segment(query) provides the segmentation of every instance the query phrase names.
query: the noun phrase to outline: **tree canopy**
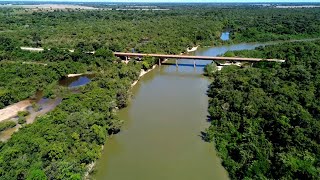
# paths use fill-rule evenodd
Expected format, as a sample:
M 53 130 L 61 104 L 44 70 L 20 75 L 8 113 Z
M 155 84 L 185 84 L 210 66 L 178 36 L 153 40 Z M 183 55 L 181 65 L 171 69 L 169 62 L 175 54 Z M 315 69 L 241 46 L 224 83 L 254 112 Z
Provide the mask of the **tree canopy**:
M 286 59 L 286 62 L 281 64 L 266 62 L 257 63 L 251 68 L 226 67 L 212 75 L 214 82 L 209 86 L 208 94 L 210 98 L 209 107 L 211 126 L 207 129 L 205 139 L 214 142 L 224 166 L 232 179 L 318 179 L 320 172 L 320 115 L 320 81 L 319 77 L 320 60 L 320 41 L 314 42 L 301 42 L 281 44 L 258 48 L 254 50 L 233 52 L 238 56 L 243 56 Z

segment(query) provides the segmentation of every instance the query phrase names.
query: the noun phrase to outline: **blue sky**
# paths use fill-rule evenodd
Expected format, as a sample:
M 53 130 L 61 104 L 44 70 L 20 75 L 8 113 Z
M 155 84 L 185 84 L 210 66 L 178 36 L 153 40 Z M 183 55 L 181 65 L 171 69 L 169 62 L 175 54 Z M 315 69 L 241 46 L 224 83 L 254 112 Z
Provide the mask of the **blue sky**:
M 313 2 L 320 2 L 320 0 L 0 0 L 0 2 L 3 1 L 40 1 L 44 2 L 48 1 L 53 2 L 53 1 L 64 2 L 214 2 L 218 3 L 233 2 L 255 2 L 259 3 L 264 2 L 306 2 L 304 3 Z

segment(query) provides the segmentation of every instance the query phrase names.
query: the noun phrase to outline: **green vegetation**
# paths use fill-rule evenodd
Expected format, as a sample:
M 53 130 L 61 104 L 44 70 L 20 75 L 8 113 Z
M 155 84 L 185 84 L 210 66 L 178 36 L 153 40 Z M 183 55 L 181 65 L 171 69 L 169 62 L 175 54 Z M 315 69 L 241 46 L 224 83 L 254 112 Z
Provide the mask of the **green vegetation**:
M 80 47 L 73 52 L 53 48 L 39 53 L 23 51 L 16 47 L 14 41 L 9 38 L 0 37 L 0 39 L 15 47 L 9 49 L 2 47 L 2 53 L 0 65 L 0 85 L 1 91 L 0 102 L 2 107 L 33 96 L 38 90 L 42 90 L 45 96 L 55 96 L 55 92 L 60 90 L 60 88 L 55 89 L 58 80 L 70 73 L 95 72 L 95 76 L 90 84 L 79 88 L 77 93 L 66 92 L 61 94 L 63 101 L 55 110 L 44 116 L 37 118 L 35 122 L 24 126 L 5 143 L 0 143 L 0 179 L 81 179 L 87 170 L 87 165 L 98 158 L 101 152 L 101 147 L 104 143 L 108 134 L 117 133 L 122 123 L 116 116 L 115 109 L 127 106 L 129 96 L 128 92 L 132 82 L 137 79 L 142 65 L 134 62 L 127 64 L 117 62 L 108 49 L 102 47 L 95 55 L 89 54 Z M 24 124 L 26 113 L 20 111 L 18 123 Z M 11 127 L 16 123 L 3 124 L 3 129 Z
M 18 118 L 18 123 L 21 124 L 21 125 L 26 123 L 26 117 L 22 116 Z
M 15 127 L 16 125 L 16 123 L 12 121 L 2 121 L 4 122 L 0 122 L 0 132 L 9 128 Z
M 41 110 L 41 106 L 34 102 L 33 101 L 32 106 L 32 107 L 35 112 L 39 112 L 37 111 Z
M 68 52 L 53 49 L 52 50 L 39 53 L 22 51 L 17 48 L 6 48 L 17 46 L 10 38 L 0 37 L 0 42 L 5 43 L 5 45 L 0 47 L 0 61 L 0 70 L 0 109 L 14 103 L 28 98 L 34 95 L 37 91 L 42 90 L 49 93 L 51 86 L 50 84 L 54 84 L 62 77 L 70 73 L 79 73 L 84 72 L 91 67 L 81 62 L 76 61 L 88 55 L 84 53 L 72 54 Z M 90 57 L 91 60 L 94 57 Z M 85 61 L 89 61 L 87 58 Z
M 19 117 L 24 117 L 29 115 L 30 113 L 27 111 L 19 111 L 18 114 Z
M 143 57 L 142 60 L 142 67 L 144 70 L 148 70 L 148 69 L 152 68 L 153 65 L 156 64 L 157 61 L 156 58 L 152 57 Z
M 205 139 L 214 142 L 224 166 L 232 179 L 318 179 L 320 175 L 320 100 L 320 41 L 306 42 L 288 43 L 258 48 L 251 51 L 239 51 L 234 54 L 240 56 L 287 59 L 283 64 L 263 62 L 255 64 L 253 68 L 226 67 L 221 71 L 213 74 L 214 81 L 207 92 L 210 98 L 209 107 L 211 126 L 206 131 Z
M 29 46 L 36 47 L 76 49 L 80 48 L 87 51 L 93 51 L 98 49 L 104 47 L 113 51 L 132 51 L 133 47 L 137 52 L 168 53 L 177 54 L 186 50 L 186 48 L 198 45 L 204 46 L 221 44 L 223 42 L 219 39 L 221 32 L 225 29 L 231 29 L 231 42 L 240 42 L 282 40 L 296 38 L 319 37 L 319 20 L 320 12 L 316 9 L 281 9 L 263 8 L 244 6 L 226 7 L 199 5 L 187 7 L 165 7 L 172 10 L 166 11 L 80 11 L 75 10 L 48 12 L 35 12 L 31 13 L 17 12 L 11 9 L 0 9 L 0 31 L 1 35 L 12 38 L 20 46 Z M 17 46 L 8 46 L 7 49 L 11 49 Z
M 318 9 L 282 9 L 260 8 L 255 8 L 255 10 L 248 10 L 238 11 L 235 16 L 239 18 L 234 20 L 228 21 L 228 25 L 232 30 L 231 37 L 234 42 L 262 42 L 278 40 L 283 40 L 304 38 L 313 37 L 319 37 L 319 18 L 320 14 Z
M 130 62 L 128 65 L 121 63 L 115 63 L 101 57 L 97 57 L 93 56 L 91 62 L 88 66 L 94 70 L 96 74 L 91 83 L 85 86 L 80 88 L 80 92 L 75 94 L 69 93 L 65 94 L 62 103 L 53 111 L 37 119 L 35 123 L 23 127 L 16 133 L 12 137 L 7 143 L 1 144 L 0 161 L 0 176 L 4 179 L 31 179 L 35 177 L 41 177 L 44 179 L 80 179 L 87 170 L 87 165 L 98 158 L 101 151 L 101 147 L 105 142 L 107 135 L 118 132 L 122 122 L 116 117 L 115 112 L 116 107 L 125 107 L 128 101 L 128 93 L 131 83 L 137 78 L 142 65 Z M 18 64 L 3 63 L 3 66 L 18 67 Z M 63 67 L 64 62 L 56 62 L 58 67 Z M 45 67 L 50 67 L 51 63 L 46 66 L 34 65 L 29 66 Z M 24 118 L 25 114 L 21 112 L 19 115 Z M 26 64 L 19 64 L 23 68 Z M 79 61 L 83 60 L 81 55 Z M 43 74 L 48 71 L 43 70 Z
M 28 98 L 32 96 L 39 90 L 45 90 L 49 84 L 57 82 L 61 77 L 66 75 L 69 73 L 82 72 L 84 65 L 76 63 L 69 63 L 67 61 L 59 63 L 53 63 L 46 66 L 37 64 L 25 64 L 21 62 L 14 63 L 6 62 L 0 62 L 0 109 L 11 104 Z
M 18 123 L 22 125 L 22 124 L 26 123 L 26 116 L 27 116 L 31 113 L 28 111 L 19 111 L 18 114 Z
M 214 62 L 212 62 L 212 63 L 205 66 L 204 69 L 204 75 L 208 76 L 212 76 L 218 69 L 217 64 Z
M 169 11 L 82 11 L 26 12 L 9 9 L 0 9 L 0 108 L 31 97 L 38 91 L 42 91 L 46 97 L 55 97 L 57 81 L 68 74 L 94 72 L 95 76 L 90 84 L 79 88 L 76 93 L 68 92 L 62 93 L 62 103 L 54 110 L 46 115 L 40 117 L 31 125 L 25 125 L 5 143 L 0 143 L 0 179 L 82 179 L 89 164 L 100 156 L 101 148 L 109 134 L 117 133 L 122 123 L 116 116 L 116 109 L 128 105 L 130 84 L 137 79 L 141 68 L 147 70 L 157 62 L 154 58 L 146 57 L 141 63 L 133 62 L 127 64 L 121 63 L 112 55 L 113 51 L 179 54 L 189 47 L 197 45 L 205 46 L 223 44 L 219 37 L 224 28 L 231 28 L 232 40 L 226 43 L 252 41 L 265 41 L 295 38 L 318 37 L 320 28 L 320 12 L 316 9 L 279 9 L 241 7 L 227 8 L 201 6 L 175 7 Z M 309 42 L 267 47 L 253 51 L 230 53 L 237 56 L 246 55 L 289 60 L 280 66 L 272 63 L 259 63 L 254 68 L 244 69 L 229 67 L 218 73 L 214 73 L 216 68 L 214 64 L 205 68 L 208 75 L 213 76 L 215 80 L 208 93 L 211 98 L 209 111 L 211 116 L 212 124 L 207 133 L 207 140 L 215 140 L 217 148 L 225 166 L 233 179 L 252 178 L 280 178 L 315 179 L 319 173 L 319 101 L 320 88 L 319 63 L 320 42 L 314 43 Z M 42 52 L 31 52 L 19 50 L 21 46 L 43 47 L 47 49 Z M 1 125 L 4 129 L 15 125 L 11 123 Z M 18 123 L 25 123 L 24 114 Z

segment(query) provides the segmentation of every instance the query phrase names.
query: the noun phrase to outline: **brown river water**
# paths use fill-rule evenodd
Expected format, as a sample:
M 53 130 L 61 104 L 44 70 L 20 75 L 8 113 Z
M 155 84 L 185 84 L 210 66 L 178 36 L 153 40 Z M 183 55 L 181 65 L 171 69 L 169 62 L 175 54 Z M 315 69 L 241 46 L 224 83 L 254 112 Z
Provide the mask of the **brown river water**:
M 174 61 L 169 61 L 169 65 L 163 65 L 146 74 L 140 80 L 132 89 L 133 97 L 128 107 L 119 111 L 119 116 L 125 123 L 120 133 L 108 138 L 106 142 L 101 157 L 96 163 L 95 172 L 92 177 L 98 180 L 178 180 L 220 180 L 229 179 L 226 171 L 221 164 L 220 160 L 217 156 L 213 143 L 204 142 L 201 137 L 201 132 L 210 125 L 207 121 L 207 114 L 208 98 L 206 93 L 210 80 L 203 76 L 203 67 L 211 61 L 196 61 L 197 66 L 193 68 L 193 60 L 179 60 L 179 65 L 177 68 Z M 206 48 L 198 50 L 193 54 L 207 56 L 215 56 L 223 54 L 228 51 L 251 49 L 259 46 L 273 43 L 244 43 L 234 45 Z M 60 85 L 67 86 L 71 88 L 83 85 L 90 82 L 89 77 L 83 76 L 81 77 L 69 78 L 60 81 Z M 42 106 L 43 114 L 52 110 L 61 102 L 59 98 L 51 100 L 41 98 L 36 102 Z M 12 128 L 0 133 L 0 140 L 5 140 L 2 138 L 9 138 L 16 129 Z M 30 115 L 34 119 L 35 116 L 42 115 L 34 112 Z
M 137 85 L 132 88 L 133 99 L 127 108 L 120 110 L 119 117 L 126 122 L 120 133 L 111 137 L 106 141 L 102 155 L 96 166 L 93 178 L 99 180 L 199 180 L 220 180 L 229 179 L 226 171 L 221 164 L 220 160 L 217 156 L 213 143 L 207 143 L 202 140 L 201 136 L 201 132 L 210 125 L 207 121 L 207 114 L 208 98 L 206 93 L 210 80 L 202 75 L 204 65 L 211 62 L 207 61 L 196 61 L 197 65 L 195 69 L 193 66 L 193 60 L 179 60 L 179 65 L 177 68 L 174 61 L 169 61 L 170 65 L 165 65 L 158 67 L 141 78 Z M 253 49 L 261 44 L 242 44 L 209 48 L 194 52 L 197 55 L 207 55 L 214 56 L 222 54 L 229 50 Z

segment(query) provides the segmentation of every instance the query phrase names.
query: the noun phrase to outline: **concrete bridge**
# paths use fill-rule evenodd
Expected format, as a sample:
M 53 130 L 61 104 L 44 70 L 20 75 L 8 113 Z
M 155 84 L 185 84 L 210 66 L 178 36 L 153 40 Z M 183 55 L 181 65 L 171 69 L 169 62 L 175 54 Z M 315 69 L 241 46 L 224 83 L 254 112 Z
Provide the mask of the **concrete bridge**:
M 134 53 L 130 53 L 118 52 L 114 52 L 114 55 L 118 57 L 125 57 L 127 61 L 128 59 L 128 57 L 141 57 L 139 58 L 146 57 L 152 57 L 159 58 L 159 65 L 161 65 L 161 59 L 167 59 L 171 58 L 176 59 L 186 59 L 199 60 L 218 61 L 227 61 L 233 63 L 233 62 L 237 63 L 242 62 L 258 62 L 262 61 L 275 62 L 285 62 L 285 60 L 277 59 L 270 59 L 256 58 L 252 58 L 232 57 L 224 57 L 206 56 L 202 56 L 182 55 L 174 55 L 158 54 L 154 54 Z M 195 60 L 194 62 L 194 67 L 195 65 Z M 176 60 L 176 64 L 178 65 L 177 62 Z
M 240 66 L 242 61 L 243 62 L 252 62 L 250 63 L 262 61 L 275 62 L 285 62 L 285 60 L 277 59 L 273 59 L 253 58 L 231 57 L 224 57 L 206 56 L 202 56 L 182 55 L 176 55 L 158 54 L 134 53 L 116 52 L 112 53 L 116 56 L 121 57 L 125 57 L 126 61 L 128 60 L 128 57 L 140 57 L 138 58 L 147 57 L 152 57 L 159 58 L 159 65 L 161 65 L 161 61 L 164 59 L 170 59 L 168 58 L 179 59 L 186 59 L 199 60 L 203 60 L 214 61 L 221 65 L 236 65 Z M 33 51 L 41 52 L 45 49 L 42 48 L 21 47 L 22 50 Z M 94 52 L 86 52 L 89 54 L 93 54 L 96 52 L 92 51 Z M 226 61 L 226 63 L 219 63 L 219 61 Z M 74 50 L 69 50 L 70 52 L 74 52 Z M 178 63 L 176 60 L 176 65 L 178 65 Z M 196 64 L 194 60 L 194 67 L 195 65 Z

